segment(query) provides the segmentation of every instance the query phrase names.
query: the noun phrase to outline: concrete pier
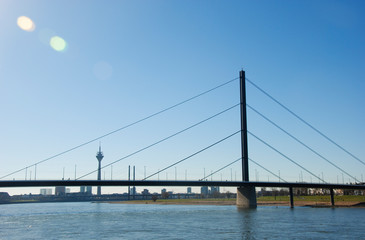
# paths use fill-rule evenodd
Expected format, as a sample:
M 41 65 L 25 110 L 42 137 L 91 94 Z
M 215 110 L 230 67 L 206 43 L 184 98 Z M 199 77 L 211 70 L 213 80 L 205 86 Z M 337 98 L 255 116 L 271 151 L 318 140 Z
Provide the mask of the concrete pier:
M 247 187 L 241 187 L 237 188 L 237 194 L 236 203 L 237 207 L 242 208 L 257 208 L 257 204 L 256 197 L 255 187 L 249 186 L 245 186 Z
M 294 208 L 294 203 L 293 188 L 291 187 L 289 187 L 289 191 L 290 203 L 290 207 L 293 208 Z
M 334 192 L 333 188 L 330 188 L 330 194 L 331 202 L 331 206 L 334 207 L 335 205 L 334 196 Z

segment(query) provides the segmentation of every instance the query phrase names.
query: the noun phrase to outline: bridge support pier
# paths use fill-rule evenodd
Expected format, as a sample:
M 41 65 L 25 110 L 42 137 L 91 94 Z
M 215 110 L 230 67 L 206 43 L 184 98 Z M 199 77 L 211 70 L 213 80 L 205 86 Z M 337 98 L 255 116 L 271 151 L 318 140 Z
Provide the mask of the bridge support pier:
M 291 187 L 289 187 L 289 191 L 290 203 L 290 207 L 293 208 L 294 208 L 294 203 L 293 188 Z
M 334 191 L 331 187 L 330 192 L 331 202 L 331 206 L 334 207 L 335 206 L 334 197 Z
M 236 203 L 237 207 L 242 208 L 257 208 L 256 194 L 255 187 L 249 186 L 244 186 L 246 187 L 241 187 L 237 188 L 237 194 Z

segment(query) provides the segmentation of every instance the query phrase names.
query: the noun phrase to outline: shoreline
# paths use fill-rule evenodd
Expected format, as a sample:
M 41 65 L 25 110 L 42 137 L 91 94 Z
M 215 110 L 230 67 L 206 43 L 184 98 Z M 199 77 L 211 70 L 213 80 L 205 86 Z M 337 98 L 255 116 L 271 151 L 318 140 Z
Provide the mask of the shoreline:
M 109 201 L 106 203 L 115 204 L 145 204 L 166 205 L 212 205 L 219 206 L 236 205 L 236 200 L 220 200 L 214 199 L 210 200 L 188 199 L 186 201 L 179 199 L 173 200 L 160 200 L 155 201 L 149 200 L 141 200 L 119 201 Z M 332 207 L 330 202 L 325 202 L 303 201 L 294 201 L 294 207 Z M 340 201 L 336 203 L 334 207 L 357 208 L 365 208 L 365 202 L 360 202 Z M 290 206 L 290 203 L 287 201 L 257 201 L 257 206 Z
M 83 202 L 98 203 L 121 204 L 140 204 L 175 205 L 201 205 L 230 206 L 236 205 L 236 199 L 158 199 L 157 201 L 149 200 L 135 200 L 113 201 L 74 201 L 28 201 L 6 202 L 0 202 L 0 205 L 7 204 L 13 204 L 36 203 L 45 203 L 68 202 Z M 303 207 L 326 208 L 332 207 L 337 208 L 365 208 L 365 202 L 361 201 L 335 201 L 335 206 L 331 206 L 331 203 L 327 201 L 318 201 L 302 200 L 294 201 L 294 207 Z M 277 200 L 257 200 L 257 206 L 285 206 L 289 207 L 290 205 L 289 201 Z

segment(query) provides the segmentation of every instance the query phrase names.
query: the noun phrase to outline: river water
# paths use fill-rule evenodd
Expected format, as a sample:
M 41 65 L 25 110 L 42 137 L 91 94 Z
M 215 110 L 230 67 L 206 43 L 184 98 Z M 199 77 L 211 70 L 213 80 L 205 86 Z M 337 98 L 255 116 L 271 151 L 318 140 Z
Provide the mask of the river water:
M 153 204 L 138 205 L 99 203 L 83 202 L 79 203 L 40 203 L 0 205 L 0 239 L 121 239 L 341 239 L 365 239 L 365 208 L 321 208 L 299 207 L 292 209 L 285 207 L 260 206 L 254 210 L 240 210 L 233 206 L 151 205 Z

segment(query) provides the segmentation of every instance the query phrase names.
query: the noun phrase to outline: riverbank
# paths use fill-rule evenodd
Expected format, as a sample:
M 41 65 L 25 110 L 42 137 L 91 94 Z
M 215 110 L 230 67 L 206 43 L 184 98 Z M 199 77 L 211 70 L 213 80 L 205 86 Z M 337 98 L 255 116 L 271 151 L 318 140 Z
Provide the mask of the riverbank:
M 34 203 L 68 202 L 98 202 L 122 204 L 148 204 L 171 205 L 236 205 L 236 198 L 219 198 L 197 199 L 157 199 L 156 201 L 150 200 L 127 200 L 115 199 L 115 200 L 99 198 L 91 200 L 92 199 L 81 199 L 65 198 L 63 199 L 53 199 L 52 201 L 38 200 L 26 200 L 8 201 L 0 202 L 0 204 L 11 204 Z M 331 205 L 329 196 L 296 196 L 294 199 L 294 206 L 324 207 L 332 207 Z M 335 196 L 335 207 L 358 207 L 365 208 L 365 196 L 348 196 Z M 288 206 L 290 205 L 288 196 L 266 196 L 257 198 L 257 206 Z
M 151 200 L 134 200 L 124 201 L 110 202 L 108 203 L 117 204 L 149 204 L 170 205 L 235 205 L 237 200 L 233 199 L 159 199 L 155 201 Z
M 107 202 L 113 204 L 148 204 L 171 205 L 214 205 L 218 206 L 231 205 L 236 205 L 236 199 L 159 199 L 155 201 L 149 200 L 137 200 L 123 201 Z M 294 206 L 322 207 L 331 207 L 331 203 L 322 201 L 307 201 L 299 200 L 294 202 Z M 268 201 L 258 199 L 257 204 L 259 206 L 289 206 L 289 201 L 270 200 Z M 339 201 L 335 203 L 335 207 L 365 207 L 365 202 L 355 201 Z

